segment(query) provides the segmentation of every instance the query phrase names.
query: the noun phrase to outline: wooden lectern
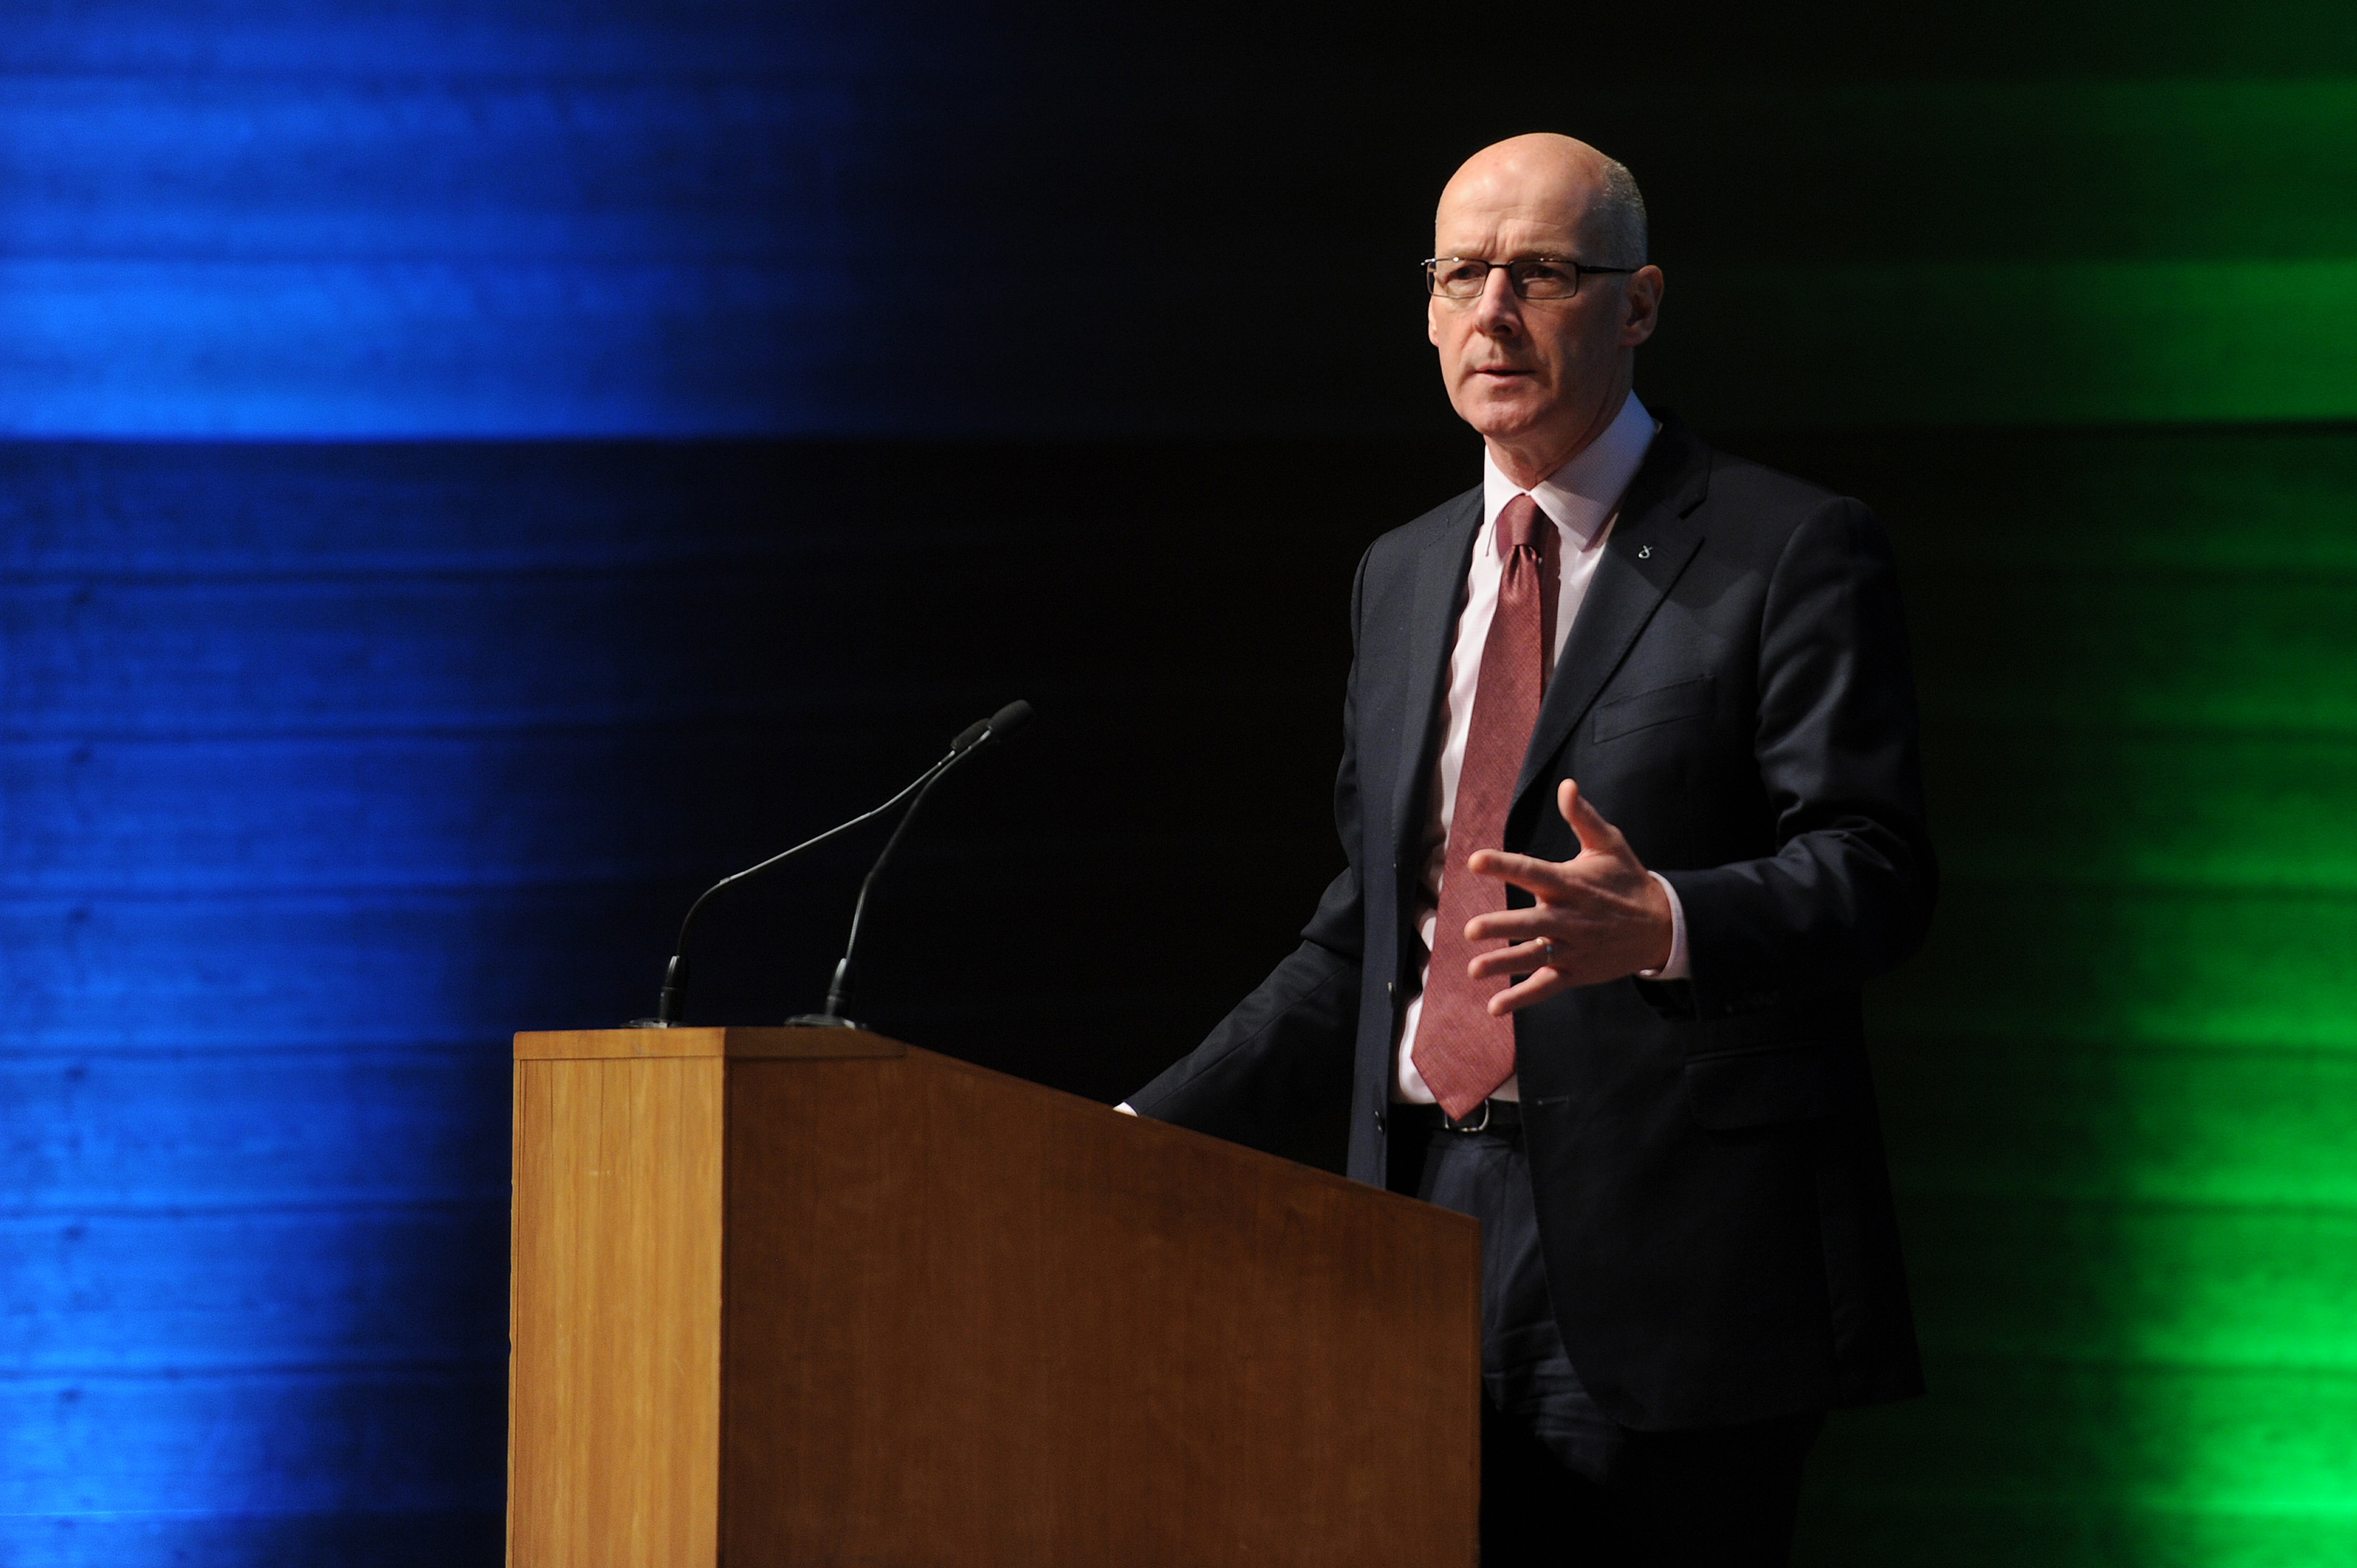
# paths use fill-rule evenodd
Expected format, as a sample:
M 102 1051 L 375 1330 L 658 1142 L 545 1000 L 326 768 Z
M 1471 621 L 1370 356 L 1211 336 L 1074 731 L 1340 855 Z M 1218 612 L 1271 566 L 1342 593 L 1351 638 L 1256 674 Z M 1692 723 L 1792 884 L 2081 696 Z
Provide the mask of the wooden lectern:
M 508 1556 L 512 1568 L 1131 1564 L 1471 1564 L 1477 1552 L 1480 1244 L 1475 1222 L 1435 1208 L 854 1030 L 677 1028 L 520 1034 L 516 1039 Z

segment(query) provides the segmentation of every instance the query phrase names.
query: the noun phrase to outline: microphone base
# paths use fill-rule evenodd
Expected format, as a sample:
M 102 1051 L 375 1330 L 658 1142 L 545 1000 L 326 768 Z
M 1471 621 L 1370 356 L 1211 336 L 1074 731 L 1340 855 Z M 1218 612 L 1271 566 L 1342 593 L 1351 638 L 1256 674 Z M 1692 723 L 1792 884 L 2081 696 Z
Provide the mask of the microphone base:
M 629 1021 L 625 1027 L 636 1029 L 647 1029 L 668 1028 L 679 1026 L 672 1021 L 657 1017 L 642 1017 Z
M 857 1029 L 865 1030 L 866 1025 L 831 1014 L 796 1015 L 786 1020 L 786 1027 L 819 1027 Z

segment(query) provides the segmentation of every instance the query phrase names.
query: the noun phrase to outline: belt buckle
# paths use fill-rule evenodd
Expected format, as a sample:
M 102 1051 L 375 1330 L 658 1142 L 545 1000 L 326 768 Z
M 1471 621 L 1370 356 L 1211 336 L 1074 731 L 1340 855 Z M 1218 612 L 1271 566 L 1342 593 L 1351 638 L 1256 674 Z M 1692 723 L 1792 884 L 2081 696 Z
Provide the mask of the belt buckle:
M 1450 1132 L 1464 1134 L 1472 1134 L 1485 1131 L 1491 1122 L 1491 1101 L 1486 1097 L 1480 1103 L 1481 1113 L 1480 1122 L 1470 1123 L 1444 1112 L 1445 1124 Z

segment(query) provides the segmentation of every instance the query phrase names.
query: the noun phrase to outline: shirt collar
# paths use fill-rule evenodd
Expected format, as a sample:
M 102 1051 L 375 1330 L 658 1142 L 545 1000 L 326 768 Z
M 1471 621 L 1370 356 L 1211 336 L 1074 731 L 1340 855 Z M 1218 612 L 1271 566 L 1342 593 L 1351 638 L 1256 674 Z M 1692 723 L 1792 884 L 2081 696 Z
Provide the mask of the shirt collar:
M 1576 549 L 1588 546 L 1615 510 L 1621 496 L 1638 470 L 1659 426 L 1632 391 L 1613 421 L 1599 436 L 1529 491 L 1542 511 L 1566 533 Z M 1484 448 L 1484 537 L 1494 542 L 1498 516 L 1514 497 L 1524 492 L 1504 475 Z

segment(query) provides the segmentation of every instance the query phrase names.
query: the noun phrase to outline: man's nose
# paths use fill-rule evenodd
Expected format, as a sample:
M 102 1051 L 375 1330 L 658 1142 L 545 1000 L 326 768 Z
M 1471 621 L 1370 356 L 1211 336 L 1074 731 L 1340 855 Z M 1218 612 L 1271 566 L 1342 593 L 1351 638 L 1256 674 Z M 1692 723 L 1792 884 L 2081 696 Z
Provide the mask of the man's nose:
M 1508 269 L 1502 266 L 1493 266 L 1484 280 L 1484 287 L 1476 307 L 1478 328 L 1483 334 L 1493 337 L 1512 337 L 1520 329 L 1519 299 L 1513 289 Z

